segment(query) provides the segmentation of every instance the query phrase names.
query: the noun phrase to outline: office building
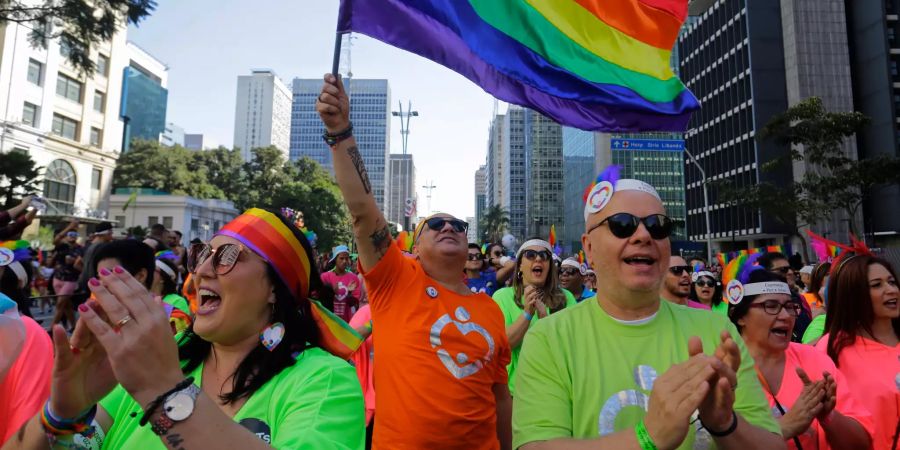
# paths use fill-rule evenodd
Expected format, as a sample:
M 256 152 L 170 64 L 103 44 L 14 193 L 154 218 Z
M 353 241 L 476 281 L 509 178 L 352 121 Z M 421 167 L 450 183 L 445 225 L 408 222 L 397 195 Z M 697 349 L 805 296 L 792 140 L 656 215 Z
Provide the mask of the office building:
M 503 119 L 503 134 L 501 144 L 502 148 L 501 173 L 500 181 L 502 184 L 501 188 L 500 206 L 507 211 L 509 218 L 509 231 L 523 243 L 526 235 L 525 154 L 525 140 L 526 132 L 525 123 L 526 109 L 511 104 Z
M 185 132 L 183 128 L 173 123 L 170 122 L 166 124 L 164 131 L 160 137 L 160 143 L 165 146 L 185 146 Z
M 0 152 L 20 151 L 29 154 L 38 167 L 43 167 L 42 196 L 48 200 L 48 210 L 40 218 L 44 224 L 74 216 L 86 223 L 106 218 L 113 170 L 121 150 L 123 127 L 118 115 L 123 86 L 122 75 L 130 60 L 125 28 L 106 42 L 92 43 L 89 56 L 96 65 L 95 72 L 85 77 L 72 67 L 66 59 L 71 47 L 81 44 L 73 37 L 67 35 L 48 41 L 46 49 L 33 46 L 29 41 L 30 26 L 9 21 L 0 26 Z
M 390 186 L 388 193 L 390 198 L 388 203 L 390 207 L 387 217 L 390 222 L 398 223 L 408 230 L 414 225 L 410 217 L 414 212 L 414 207 L 416 203 L 416 188 L 415 167 L 412 154 L 390 154 L 389 162 Z
M 475 173 L 474 189 L 475 205 L 475 219 L 474 223 L 470 223 L 470 228 L 476 228 L 475 236 L 479 236 L 480 232 L 480 224 L 485 211 L 487 207 L 487 169 L 485 165 L 481 165 Z
M 504 114 L 495 114 L 492 119 L 489 134 L 486 167 L 486 206 L 502 205 L 504 180 L 503 163 L 503 143 L 505 116 Z
M 351 106 L 350 118 L 354 128 L 354 135 L 368 172 L 370 181 L 379 207 L 387 214 L 390 209 L 387 191 L 391 186 L 386 182 L 389 168 L 388 162 L 390 150 L 390 126 L 391 118 L 389 82 L 385 79 L 345 79 L 350 96 Z M 293 99 L 291 114 L 290 155 L 291 161 L 305 156 L 311 158 L 333 173 L 333 168 L 329 149 L 322 139 L 323 127 L 320 119 L 315 111 L 315 103 L 321 89 L 322 79 L 305 79 L 295 78 L 292 83 Z
M 167 229 L 182 231 L 185 244 L 196 238 L 207 242 L 226 224 L 238 216 L 239 212 L 230 201 L 219 199 L 199 199 L 188 196 L 171 195 L 161 192 L 142 188 L 124 212 L 122 209 L 131 197 L 131 188 L 118 189 L 110 200 L 110 208 L 115 214 L 113 218 L 117 225 L 117 233 L 136 226 L 146 229 L 155 224 L 163 224 Z
M 467 232 L 467 239 L 469 243 L 479 243 L 480 241 L 478 235 L 477 224 L 476 226 L 477 219 L 474 217 L 466 217 L 465 220 L 469 225 Z
M 205 150 L 204 141 L 204 134 L 184 134 L 184 147 L 193 150 Z
M 557 227 L 557 240 L 566 255 L 576 254 L 581 248 L 581 237 L 585 230 L 583 194 L 585 190 L 597 176 L 596 161 L 601 155 L 602 150 L 600 134 L 568 127 L 563 127 L 563 203 L 564 225 Z
M 131 142 L 137 140 L 160 141 L 165 131 L 168 95 L 167 85 L 168 67 L 149 53 L 132 42 L 127 42 L 128 64 L 124 71 L 122 82 L 122 94 L 120 116 L 125 125 L 124 152 L 127 152 Z
M 274 71 L 267 69 L 253 69 L 250 75 L 238 76 L 237 95 L 234 128 L 234 147 L 240 148 L 245 161 L 252 160 L 252 149 L 273 146 L 282 151 L 287 160 L 290 140 L 291 112 L 291 103 L 292 99 L 290 90 L 277 76 Z

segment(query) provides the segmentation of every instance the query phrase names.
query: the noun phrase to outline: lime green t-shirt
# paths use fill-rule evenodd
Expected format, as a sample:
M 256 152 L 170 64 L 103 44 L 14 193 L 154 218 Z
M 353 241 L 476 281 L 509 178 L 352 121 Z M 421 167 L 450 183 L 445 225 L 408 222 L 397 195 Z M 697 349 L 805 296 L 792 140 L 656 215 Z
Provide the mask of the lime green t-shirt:
M 723 316 L 727 318 L 728 316 L 728 302 L 724 301 L 717 303 L 717 305 L 713 305 L 711 308 L 712 311 Z
M 826 314 L 821 314 L 813 318 L 804 333 L 801 340 L 803 344 L 809 344 L 813 341 L 820 338 L 824 335 L 826 319 Z
M 514 296 L 515 290 L 510 287 L 505 287 L 495 292 L 493 298 L 499 306 L 503 314 L 506 327 L 518 320 L 524 312 L 515 302 Z M 515 395 L 515 375 L 519 353 L 522 345 L 511 349 L 511 360 L 507 367 L 508 379 L 508 386 L 511 394 Z M 566 308 L 570 307 L 578 303 L 571 292 L 565 289 L 561 289 L 566 297 Z M 538 316 L 534 313 L 529 329 L 539 320 Z
M 240 409 L 233 419 L 255 434 L 269 445 L 280 450 L 307 449 L 363 449 L 365 437 L 365 409 L 360 385 L 354 368 L 346 362 L 317 347 L 307 349 L 299 355 L 294 365 L 283 370 L 254 393 Z M 140 450 L 166 449 L 159 437 L 153 433 L 150 426 L 139 427 L 140 414 L 132 418 L 129 413 L 141 411 L 140 407 L 120 384 L 99 403 L 113 418 L 114 423 L 106 433 L 102 448 L 116 450 L 142 449 Z M 197 386 L 201 385 L 202 364 L 191 373 Z
M 712 354 L 720 343 L 720 331 L 727 328 L 739 347 L 741 356 L 734 410 L 748 422 L 780 435 L 780 428 L 770 412 L 767 401 L 758 381 L 751 356 L 733 324 L 718 314 L 661 301 L 657 314 L 644 324 L 624 324 L 610 317 L 595 301 L 579 303 L 534 325 L 525 337 L 519 361 L 517 380 L 518 395 L 514 397 L 513 420 L 513 449 L 530 442 L 564 438 L 592 438 L 634 428 L 645 415 L 654 381 L 673 365 L 688 360 L 688 339 L 693 335 L 701 338 L 705 353 Z M 689 429 L 686 439 L 678 448 L 682 450 L 714 448 L 713 440 L 706 430 L 697 431 L 701 424 L 698 419 Z

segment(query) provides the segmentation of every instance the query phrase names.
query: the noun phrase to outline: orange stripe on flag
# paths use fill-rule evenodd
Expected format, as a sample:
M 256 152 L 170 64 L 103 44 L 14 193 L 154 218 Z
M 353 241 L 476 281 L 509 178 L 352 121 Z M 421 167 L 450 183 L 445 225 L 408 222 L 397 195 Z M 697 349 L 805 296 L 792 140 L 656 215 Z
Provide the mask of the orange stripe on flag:
M 667 11 L 646 5 L 636 0 L 574 0 L 580 5 L 606 24 L 633 38 L 637 39 L 651 46 L 665 50 L 671 50 L 679 33 L 683 19 L 679 21 L 676 17 Z

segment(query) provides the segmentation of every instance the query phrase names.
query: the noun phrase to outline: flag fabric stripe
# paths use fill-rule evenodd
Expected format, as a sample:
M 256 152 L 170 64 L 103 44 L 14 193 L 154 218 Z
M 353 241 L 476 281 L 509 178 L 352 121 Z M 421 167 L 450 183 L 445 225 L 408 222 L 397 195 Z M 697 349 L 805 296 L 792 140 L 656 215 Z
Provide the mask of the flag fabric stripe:
M 540 14 L 546 21 L 574 43 L 609 62 L 623 68 L 664 80 L 673 78 L 674 74 L 668 64 L 660 64 L 659 61 L 669 61 L 672 48 L 660 49 L 632 37 L 610 26 L 574 2 L 555 0 L 469 0 L 475 2 L 506 3 L 510 11 L 516 5 L 522 9 L 530 7 Z
M 678 97 L 683 107 L 679 114 L 666 114 L 657 110 L 619 105 L 604 105 L 556 97 L 518 79 L 502 73 L 479 57 L 458 35 L 431 16 L 413 8 L 409 4 L 439 3 L 455 13 L 458 6 L 464 6 L 465 2 L 453 3 L 423 0 L 403 2 L 399 0 L 345 0 L 341 6 L 341 15 L 338 29 L 342 31 L 356 31 L 420 55 L 449 67 L 479 85 L 485 90 L 501 100 L 530 107 L 560 123 L 586 130 L 609 131 L 684 131 L 690 118 L 690 111 L 697 106 L 696 99 L 690 94 Z
M 637 0 L 641 3 L 651 8 L 655 8 L 668 13 L 682 21 L 686 19 L 688 12 L 688 2 L 681 0 Z
M 673 36 L 677 36 L 681 28 L 682 21 L 668 12 L 646 5 L 636 0 L 574 0 L 580 5 L 602 21 L 624 33 L 658 48 L 670 50 L 674 44 Z

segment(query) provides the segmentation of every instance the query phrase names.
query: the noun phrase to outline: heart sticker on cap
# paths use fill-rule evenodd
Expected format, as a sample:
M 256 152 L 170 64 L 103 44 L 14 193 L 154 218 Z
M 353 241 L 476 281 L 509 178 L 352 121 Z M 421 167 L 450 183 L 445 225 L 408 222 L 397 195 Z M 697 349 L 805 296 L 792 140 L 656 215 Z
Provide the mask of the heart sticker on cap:
M 604 208 L 609 202 L 612 196 L 614 188 L 612 184 L 608 181 L 602 181 L 594 186 L 588 196 L 587 205 L 588 213 L 591 214 L 598 212 Z
M 282 323 L 277 322 L 267 327 L 260 335 L 261 342 L 267 350 L 271 351 L 280 344 L 285 334 L 285 329 Z
M 14 261 L 14 255 L 13 251 L 9 249 L 4 247 L 0 247 L 0 267 L 6 266 Z
M 728 300 L 730 304 L 735 305 L 739 304 L 742 300 L 744 296 L 744 287 L 742 283 L 738 280 L 734 279 L 729 282 L 727 286 L 725 295 Z

